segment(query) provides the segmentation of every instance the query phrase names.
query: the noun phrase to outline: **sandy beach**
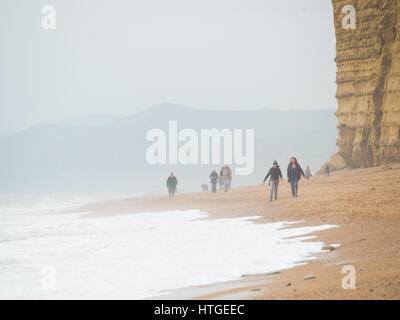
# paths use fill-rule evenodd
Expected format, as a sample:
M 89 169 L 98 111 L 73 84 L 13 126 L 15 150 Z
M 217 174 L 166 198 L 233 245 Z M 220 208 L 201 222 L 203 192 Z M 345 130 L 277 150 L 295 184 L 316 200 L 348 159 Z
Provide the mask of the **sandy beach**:
M 232 218 L 250 216 L 260 216 L 256 223 L 284 221 L 304 221 L 300 226 L 313 226 L 325 224 L 334 224 L 340 227 L 314 233 L 319 241 L 329 244 L 341 244 L 336 249 L 315 255 L 317 259 L 297 267 L 272 274 L 243 275 L 241 280 L 198 287 L 183 288 L 162 298 L 217 299 L 400 299 L 400 183 L 400 164 L 392 164 L 383 166 L 365 169 L 344 170 L 333 173 L 329 178 L 319 176 L 301 180 L 299 188 L 299 198 L 291 199 L 289 184 L 285 180 L 280 184 L 278 201 L 269 201 L 268 187 L 262 185 L 234 188 L 228 193 L 200 193 L 177 194 L 175 199 L 171 201 L 166 196 L 121 199 L 101 202 L 82 207 L 79 211 L 92 213 L 85 216 L 92 217 L 106 215 L 131 214 L 142 212 L 199 209 L 208 212 L 210 219 Z M 342 268 L 346 265 L 354 266 L 356 273 L 356 289 L 342 289 Z M 307 275 L 313 275 L 312 279 L 304 280 Z

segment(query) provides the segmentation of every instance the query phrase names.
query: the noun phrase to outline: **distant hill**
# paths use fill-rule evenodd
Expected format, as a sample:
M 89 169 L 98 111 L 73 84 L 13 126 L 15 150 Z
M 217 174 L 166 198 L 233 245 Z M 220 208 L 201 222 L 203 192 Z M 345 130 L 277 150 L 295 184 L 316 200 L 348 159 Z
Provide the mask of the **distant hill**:
M 116 123 L 119 119 L 120 121 L 121 117 L 109 115 L 91 115 L 87 116 L 79 117 L 68 119 L 62 123 L 67 124 L 79 126 L 94 127 L 98 127 L 110 125 Z
M 244 128 L 255 129 L 255 169 L 252 175 L 234 177 L 233 186 L 237 186 L 260 183 L 274 159 L 279 161 L 284 170 L 291 155 L 296 155 L 303 167 L 309 164 L 312 170 L 317 170 L 336 150 L 335 143 L 337 134 L 334 110 L 279 112 L 267 109 L 243 111 L 202 110 L 174 104 L 162 104 L 133 115 L 121 118 L 97 118 L 94 126 L 92 119 L 68 121 L 62 123 L 38 125 L 0 139 L 0 192 L 47 192 L 100 193 L 121 193 L 144 194 L 164 192 L 166 178 L 170 171 L 174 171 L 179 180 L 178 191 L 199 191 L 202 183 L 207 182 L 210 170 L 219 166 L 205 165 L 178 165 L 150 166 L 145 159 L 146 148 L 152 143 L 145 141 L 147 130 L 154 128 L 160 128 L 168 132 L 168 120 L 178 120 L 178 129 L 191 128 L 198 130 L 202 128 Z

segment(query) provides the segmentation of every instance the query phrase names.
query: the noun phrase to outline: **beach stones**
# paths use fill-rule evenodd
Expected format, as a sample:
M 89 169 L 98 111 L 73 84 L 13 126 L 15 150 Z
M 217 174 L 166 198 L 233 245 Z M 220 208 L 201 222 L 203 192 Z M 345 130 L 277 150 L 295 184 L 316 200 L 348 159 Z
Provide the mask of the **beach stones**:
M 310 275 L 306 275 L 304 278 L 304 280 L 308 280 L 315 279 L 316 278 L 314 274 L 308 274 Z
M 330 251 L 335 250 L 335 247 L 330 245 L 326 245 L 322 246 L 321 250 L 326 250 Z
M 271 275 L 276 275 L 281 273 L 281 271 L 271 271 L 273 272 L 269 272 L 265 274 L 266 276 Z

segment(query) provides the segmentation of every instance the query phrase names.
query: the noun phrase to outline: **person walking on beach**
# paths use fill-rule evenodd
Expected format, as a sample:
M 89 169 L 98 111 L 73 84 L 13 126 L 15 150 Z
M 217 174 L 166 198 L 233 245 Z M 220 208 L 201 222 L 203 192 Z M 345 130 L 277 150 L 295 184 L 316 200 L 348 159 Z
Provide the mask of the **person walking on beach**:
M 228 192 L 228 190 L 230 187 L 231 182 L 232 178 L 232 172 L 228 165 L 225 164 L 221 169 L 220 172 L 220 177 L 222 177 L 224 189 L 224 192 Z
M 176 191 L 176 187 L 178 183 L 177 178 L 175 177 L 173 172 L 171 172 L 170 175 L 167 180 L 167 187 L 169 192 L 169 196 L 171 200 L 173 198 Z
M 311 171 L 309 166 L 307 166 L 305 172 L 305 177 L 308 179 L 312 176 Z
M 277 200 L 277 196 L 279 183 L 280 179 L 282 182 L 283 178 L 282 173 L 277 161 L 275 160 L 273 163 L 273 167 L 271 167 L 263 182 L 264 185 L 266 181 L 270 176 L 269 184 L 270 188 L 270 201 L 274 200 L 273 199 L 273 193 L 275 196 L 275 200 Z
M 295 157 L 292 157 L 288 166 L 287 171 L 288 182 L 291 184 L 291 189 L 293 198 L 297 198 L 298 196 L 298 184 L 301 177 L 302 176 L 304 177 L 305 175 L 300 165 Z
M 211 182 L 212 190 L 213 193 L 216 193 L 218 178 L 218 172 L 217 174 L 216 170 L 213 170 L 209 177 Z
M 328 177 L 330 176 L 330 166 L 328 165 L 326 165 L 325 172 L 325 176 Z

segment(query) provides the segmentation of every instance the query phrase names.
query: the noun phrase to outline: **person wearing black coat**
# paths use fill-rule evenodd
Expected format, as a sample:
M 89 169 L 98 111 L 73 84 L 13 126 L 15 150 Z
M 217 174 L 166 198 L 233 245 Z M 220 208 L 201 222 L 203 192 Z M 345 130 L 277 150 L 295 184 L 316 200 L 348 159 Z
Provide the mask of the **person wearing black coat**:
M 212 192 L 215 193 L 216 193 L 216 187 L 218 180 L 218 172 L 217 174 L 216 170 L 213 170 L 209 177 L 211 182 L 212 188 Z
M 171 173 L 167 180 L 167 187 L 169 192 L 169 196 L 171 200 L 173 198 L 176 191 L 176 187 L 178 183 L 177 178 L 175 177 L 173 172 L 171 172 Z
M 279 166 L 276 160 L 273 163 L 273 167 L 271 168 L 263 181 L 263 185 L 270 176 L 269 184 L 270 186 L 270 201 L 274 200 L 273 199 L 273 195 L 275 195 L 275 200 L 277 200 L 277 195 L 278 191 L 279 181 L 283 179 L 281 171 Z
M 301 177 L 302 176 L 304 177 L 305 175 L 300 165 L 295 157 L 292 157 L 288 166 L 287 171 L 288 182 L 291 184 L 291 189 L 293 198 L 299 197 L 298 196 L 298 184 Z

